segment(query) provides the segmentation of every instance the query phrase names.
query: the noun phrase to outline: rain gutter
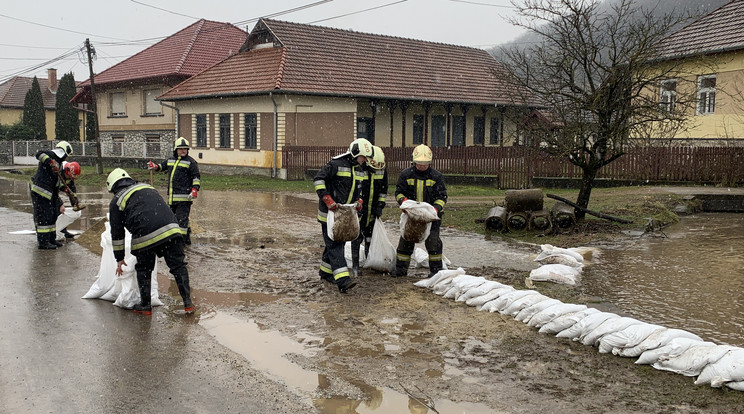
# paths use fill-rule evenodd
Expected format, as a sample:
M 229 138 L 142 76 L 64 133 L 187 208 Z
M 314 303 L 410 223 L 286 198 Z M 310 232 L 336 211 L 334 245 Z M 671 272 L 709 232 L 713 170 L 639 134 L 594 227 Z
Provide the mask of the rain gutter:
M 273 105 L 273 151 L 274 153 L 272 171 L 272 178 L 277 178 L 277 163 L 278 157 L 277 153 L 278 149 L 278 117 L 277 104 L 273 96 L 273 92 L 269 92 L 269 96 L 272 101 Z
M 175 135 L 176 135 L 175 139 L 177 139 L 180 137 L 179 130 L 180 111 L 177 107 L 166 104 L 161 101 L 160 100 L 160 105 L 163 106 L 170 108 L 174 110 L 176 114 L 175 131 Z

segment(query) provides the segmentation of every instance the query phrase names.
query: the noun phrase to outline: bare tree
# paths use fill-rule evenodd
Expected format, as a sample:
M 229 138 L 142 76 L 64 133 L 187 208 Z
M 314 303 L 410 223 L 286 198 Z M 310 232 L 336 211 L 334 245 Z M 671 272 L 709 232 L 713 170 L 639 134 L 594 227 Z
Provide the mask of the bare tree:
M 541 102 L 544 122 L 531 124 L 532 132 L 538 132 L 545 150 L 564 156 L 582 170 L 582 179 L 576 204 L 584 209 L 588 206 L 595 179 L 600 169 L 623 155 L 634 145 L 648 145 L 651 140 L 674 136 L 677 131 L 688 126 L 695 102 L 695 87 L 683 82 L 694 83 L 695 76 L 690 76 L 689 60 L 661 58 L 658 46 L 670 29 L 691 17 L 672 13 L 659 13 L 637 5 L 635 0 L 619 0 L 610 7 L 600 8 L 597 0 L 526 0 L 521 3 L 513 3 L 520 15 L 512 22 L 537 35 L 537 41 L 524 45 L 513 45 L 502 54 L 515 83 L 515 90 L 527 91 L 531 96 L 520 96 L 522 100 Z M 577 208 L 576 215 L 582 219 L 585 213 Z M 698 56 L 698 67 L 702 58 Z

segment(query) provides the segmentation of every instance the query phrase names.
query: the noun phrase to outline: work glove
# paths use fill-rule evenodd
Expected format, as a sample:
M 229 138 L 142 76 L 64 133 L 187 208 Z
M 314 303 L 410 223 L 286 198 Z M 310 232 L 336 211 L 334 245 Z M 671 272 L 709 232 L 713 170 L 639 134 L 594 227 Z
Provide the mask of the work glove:
M 159 168 L 159 166 L 151 161 L 148 161 L 147 165 L 147 169 L 150 170 L 156 170 L 156 172 Z
M 52 159 L 49 164 L 51 168 L 54 173 L 58 173 L 59 171 L 59 165 L 56 161 Z
M 434 205 L 433 207 L 434 207 L 437 213 L 437 216 L 440 218 L 442 218 L 443 214 L 442 209 L 442 207 L 438 205 Z
M 337 204 L 330 195 L 323 195 L 322 200 L 326 205 L 330 211 L 333 211 L 337 209 Z
M 363 206 L 363 201 L 360 197 L 357 201 L 356 206 L 356 211 L 359 212 L 362 210 Z
M 386 203 L 383 201 L 378 201 L 377 204 L 373 210 L 373 215 L 378 218 L 381 217 L 382 213 L 382 209 L 386 206 Z
M 405 197 L 403 199 L 402 198 L 400 203 L 402 206 L 402 203 L 408 200 L 408 199 L 409 198 Z M 407 213 L 405 209 L 401 209 L 401 210 L 403 213 Z
M 189 192 L 188 199 L 191 200 L 197 198 L 198 194 L 198 190 L 196 188 L 192 188 L 190 194 Z

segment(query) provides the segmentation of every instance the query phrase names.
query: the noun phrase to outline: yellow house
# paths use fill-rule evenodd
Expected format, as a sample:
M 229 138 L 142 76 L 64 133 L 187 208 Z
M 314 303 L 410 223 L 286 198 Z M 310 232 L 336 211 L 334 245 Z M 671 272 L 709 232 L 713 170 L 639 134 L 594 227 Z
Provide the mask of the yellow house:
M 726 145 L 744 145 L 744 1 L 736 0 L 730 2 L 665 38 L 660 45 L 660 61 L 665 62 L 686 61 L 681 67 L 683 75 L 676 79 L 671 78 L 661 82 L 658 89 L 659 104 L 671 109 L 681 96 L 691 96 L 694 104 L 690 106 L 686 115 L 690 116 L 689 127 L 677 133 L 676 139 L 685 144 Z

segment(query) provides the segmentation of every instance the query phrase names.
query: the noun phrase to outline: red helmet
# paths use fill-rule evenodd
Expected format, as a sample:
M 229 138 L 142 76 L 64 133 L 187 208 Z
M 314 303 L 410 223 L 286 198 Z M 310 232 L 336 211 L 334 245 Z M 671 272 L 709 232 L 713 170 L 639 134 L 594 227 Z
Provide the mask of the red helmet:
M 72 179 L 75 179 L 79 177 L 81 173 L 81 169 L 80 165 L 76 162 L 72 161 L 74 162 L 66 162 L 63 168 L 66 175 L 68 177 Z

